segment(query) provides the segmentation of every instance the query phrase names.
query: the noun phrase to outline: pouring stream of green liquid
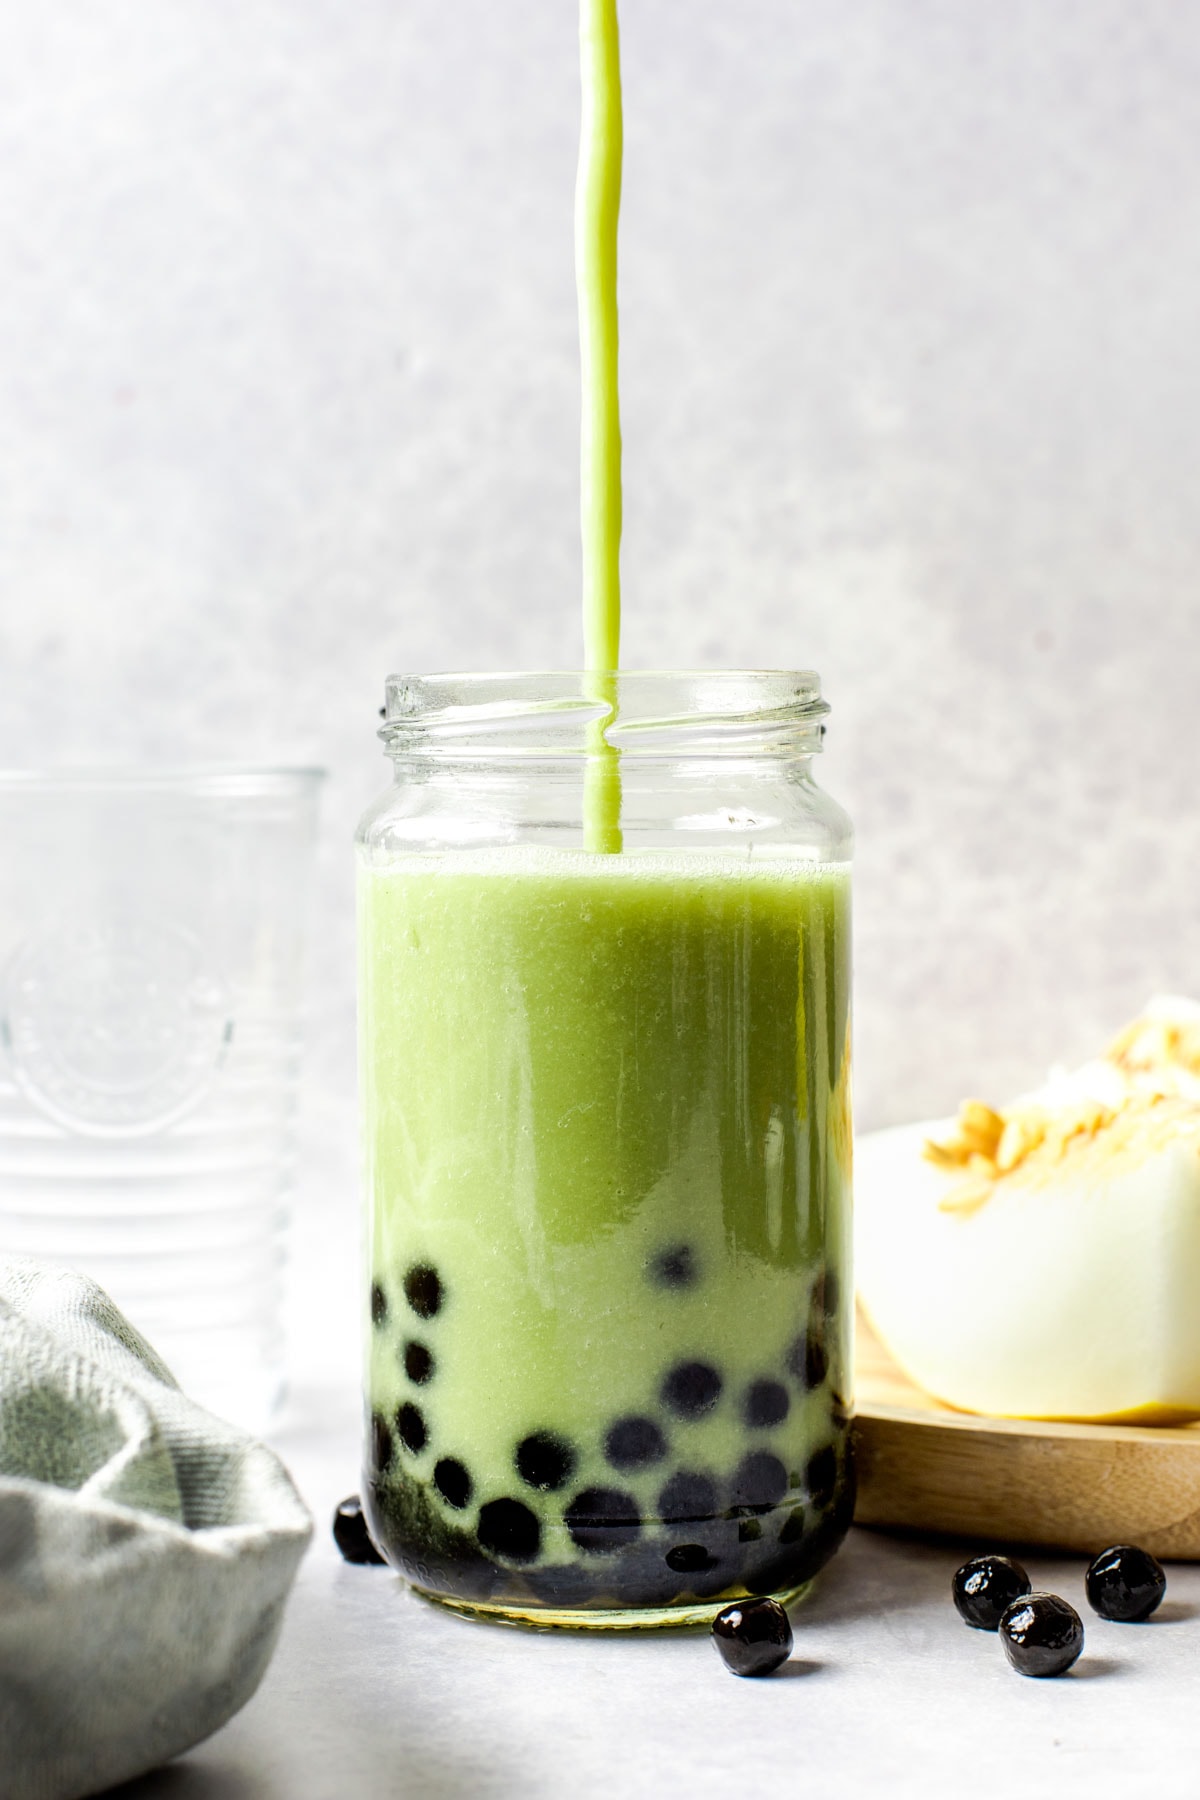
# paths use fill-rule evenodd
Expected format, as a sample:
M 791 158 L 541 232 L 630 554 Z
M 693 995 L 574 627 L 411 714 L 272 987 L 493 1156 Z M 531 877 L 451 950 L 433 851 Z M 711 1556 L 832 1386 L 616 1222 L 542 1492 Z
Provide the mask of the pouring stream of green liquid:
M 575 203 L 575 252 L 581 363 L 581 520 L 586 693 L 610 709 L 589 731 L 584 794 L 584 841 L 589 850 L 616 854 L 622 849 L 619 752 L 609 745 L 605 734 L 616 715 L 620 627 L 621 447 L 618 387 L 617 238 L 622 166 L 622 109 L 616 0 L 580 0 L 581 132 Z

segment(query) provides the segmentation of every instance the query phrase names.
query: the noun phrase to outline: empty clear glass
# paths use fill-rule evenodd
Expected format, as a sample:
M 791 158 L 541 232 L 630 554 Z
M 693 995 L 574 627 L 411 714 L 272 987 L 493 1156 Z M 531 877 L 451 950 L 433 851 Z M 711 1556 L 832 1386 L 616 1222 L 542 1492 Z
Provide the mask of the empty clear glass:
M 284 1228 L 300 1042 L 303 952 L 320 770 L 217 768 L 185 771 L 0 773 L 0 1251 L 39 1255 L 75 1267 L 101 1282 L 197 1401 L 256 1430 L 265 1426 L 283 1390 L 284 1352 L 280 1311 Z

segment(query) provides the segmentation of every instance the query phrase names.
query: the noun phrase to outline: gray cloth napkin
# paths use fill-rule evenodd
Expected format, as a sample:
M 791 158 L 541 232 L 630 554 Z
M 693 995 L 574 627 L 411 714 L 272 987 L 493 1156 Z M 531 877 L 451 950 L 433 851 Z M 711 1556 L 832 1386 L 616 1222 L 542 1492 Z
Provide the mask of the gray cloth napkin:
M 155 1767 L 216 1730 L 253 1694 L 274 1649 L 286 1597 L 311 1533 L 311 1521 L 283 1466 L 267 1448 L 189 1402 L 152 1350 L 94 1282 L 29 1260 L 0 1258 L 0 1794 L 7 1800 L 76 1800 Z

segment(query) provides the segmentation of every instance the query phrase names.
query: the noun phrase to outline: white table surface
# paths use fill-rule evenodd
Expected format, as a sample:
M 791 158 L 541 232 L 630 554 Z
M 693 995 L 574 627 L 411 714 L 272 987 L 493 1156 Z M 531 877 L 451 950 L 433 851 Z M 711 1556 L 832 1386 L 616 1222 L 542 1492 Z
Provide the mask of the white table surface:
M 318 1530 L 293 1594 L 274 1661 L 257 1696 L 226 1728 L 170 1768 L 116 1790 L 122 1800 L 388 1800 L 399 1797 L 560 1797 L 721 1796 L 721 1800 L 770 1800 L 774 1794 L 928 1800 L 1050 1795 L 1195 1800 L 1200 1793 L 1200 1567 L 1173 1565 L 1160 1614 L 1145 1626 L 1105 1624 L 1085 1607 L 1082 1559 L 1026 1558 L 1035 1584 L 1063 1594 L 1081 1610 L 1087 1635 L 1084 1656 L 1065 1679 L 1035 1681 L 1012 1673 L 994 1636 L 963 1627 L 949 1600 L 949 1578 L 965 1550 L 856 1531 L 795 1616 L 794 1659 L 771 1679 L 742 1681 L 727 1673 L 703 1632 L 616 1637 L 526 1632 L 468 1622 L 415 1598 L 388 1569 L 345 1566 L 333 1546 L 328 1524 L 335 1503 L 357 1487 L 359 1412 L 353 1389 L 299 1389 L 277 1443 L 315 1514 Z

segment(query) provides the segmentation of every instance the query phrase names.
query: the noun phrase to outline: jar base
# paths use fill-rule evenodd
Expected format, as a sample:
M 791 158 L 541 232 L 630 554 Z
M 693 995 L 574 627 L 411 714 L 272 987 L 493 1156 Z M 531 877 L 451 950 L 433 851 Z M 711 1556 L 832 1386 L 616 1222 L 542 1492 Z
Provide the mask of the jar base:
M 687 1604 L 638 1608 L 591 1609 L 547 1606 L 523 1607 L 516 1602 L 497 1605 L 457 1600 L 410 1583 L 411 1590 L 424 1600 L 466 1619 L 538 1631 L 557 1630 L 602 1632 L 661 1631 L 709 1627 L 716 1615 L 745 1596 L 731 1596 Z M 769 1596 L 786 1608 L 803 1601 L 814 1584 L 812 1579 L 778 1591 Z

